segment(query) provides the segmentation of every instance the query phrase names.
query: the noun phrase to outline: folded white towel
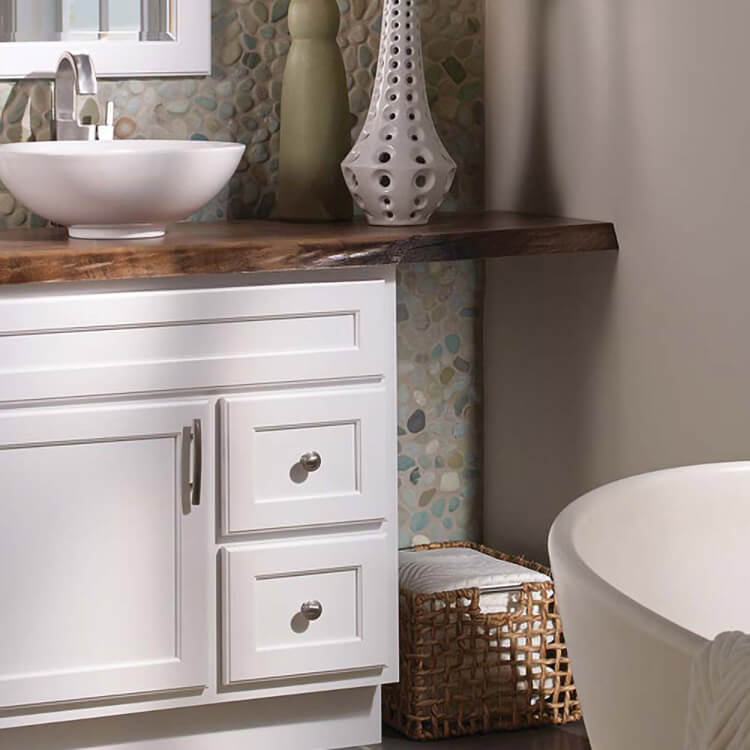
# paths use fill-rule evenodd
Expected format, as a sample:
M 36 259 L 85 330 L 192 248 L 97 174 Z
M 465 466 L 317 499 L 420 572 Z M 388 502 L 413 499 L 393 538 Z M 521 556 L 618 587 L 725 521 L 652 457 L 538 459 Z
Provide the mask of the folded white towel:
M 448 548 L 432 550 L 406 550 L 399 552 L 400 582 L 402 586 L 418 593 L 429 593 L 468 588 L 490 588 L 502 586 L 517 586 L 529 582 L 550 582 L 550 577 L 519 565 L 498 559 L 470 548 Z M 497 593 L 480 596 L 480 608 L 487 613 L 493 613 L 511 611 L 518 596 L 511 593 Z
M 520 587 L 522 583 L 551 582 L 549 576 L 511 562 L 504 561 L 470 548 L 460 547 L 430 550 L 404 550 L 399 553 L 401 586 L 418 593 L 432 593 L 470 588 Z M 550 668 L 542 665 L 542 647 L 544 641 L 551 642 L 555 636 L 531 635 L 530 645 L 539 647 L 540 651 L 531 653 L 537 663 L 527 670 L 526 664 L 517 664 L 516 668 L 522 677 L 519 687 L 522 693 L 518 698 L 522 702 L 526 699 L 522 696 L 528 687 L 525 680 L 530 680 L 535 689 L 539 689 L 542 682 L 547 689 L 553 686 L 553 679 L 544 674 L 551 672 Z M 479 606 L 484 614 L 514 612 L 524 605 L 519 592 L 480 593 Z M 541 622 L 541 609 L 539 605 L 531 605 L 528 615 L 540 617 L 537 623 Z M 510 639 L 499 636 L 500 643 L 506 647 L 510 646 Z M 540 600 L 543 596 L 538 592 L 534 592 L 531 600 Z M 517 642 L 520 647 L 526 645 L 526 638 L 519 638 Z M 551 631 L 555 626 L 548 620 L 547 626 Z M 522 630 L 527 629 L 526 622 L 517 627 Z M 503 667 L 510 673 L 510 668 L 507 664 Z
M 689 693 L 689 702 L 686 729 L 685 750 L 748 750 L 750 746 L 750 635 L 734 632 L 720 635 L 696 656 L 692 666 Z

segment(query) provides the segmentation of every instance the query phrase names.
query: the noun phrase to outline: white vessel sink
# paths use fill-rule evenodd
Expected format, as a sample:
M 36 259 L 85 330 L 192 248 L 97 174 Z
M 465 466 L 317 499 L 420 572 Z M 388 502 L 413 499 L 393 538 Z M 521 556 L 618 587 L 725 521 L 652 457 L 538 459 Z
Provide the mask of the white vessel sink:
M 0 145 L 0 179 L 16 198 L 36 213 L 56 223 L 66 226 L 71 237 L 87 239 L 139 239 L 163 236 L 167 223 L 186 218 L 214 197 L 231 177 L 240 162 L 244 149 L 244 145 L 219 142 L 187 141 L 122 140 L 118 141 L 55 141 Z

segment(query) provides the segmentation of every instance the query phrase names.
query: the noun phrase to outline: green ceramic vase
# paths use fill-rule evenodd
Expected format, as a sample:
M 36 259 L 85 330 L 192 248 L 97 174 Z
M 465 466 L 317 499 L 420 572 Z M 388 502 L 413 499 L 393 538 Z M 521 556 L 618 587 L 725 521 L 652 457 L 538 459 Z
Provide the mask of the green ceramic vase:
M 353 212 L 352 200 L 339 166 L 351 147 L 350 118 L 344 64 L 336 38 L 341 20 L 336 0 L 292 0 L 289 7 L 289 28 L 292 39 L 282 83 L 278 198 L 275 215 L 278 219 L 298 221 L 330 221 L 351 219 Z

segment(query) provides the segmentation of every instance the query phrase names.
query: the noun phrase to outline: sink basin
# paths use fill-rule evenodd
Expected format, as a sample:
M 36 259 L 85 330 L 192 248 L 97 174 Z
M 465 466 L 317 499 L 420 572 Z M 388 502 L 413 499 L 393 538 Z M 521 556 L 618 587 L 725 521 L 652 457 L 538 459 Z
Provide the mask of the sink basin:
M 168 223 L 186 218 L 218 194 L 237 168 L 244 150 L 244 145 L 220 142 L 186 141 L 123 140 L 119 141 L 52 141 L 0 145 L 0 179 L 16 198 L 35 212 L 49 220 L 67 227 L 70 237 L 86 239 L 140 239 L 163 236 Z

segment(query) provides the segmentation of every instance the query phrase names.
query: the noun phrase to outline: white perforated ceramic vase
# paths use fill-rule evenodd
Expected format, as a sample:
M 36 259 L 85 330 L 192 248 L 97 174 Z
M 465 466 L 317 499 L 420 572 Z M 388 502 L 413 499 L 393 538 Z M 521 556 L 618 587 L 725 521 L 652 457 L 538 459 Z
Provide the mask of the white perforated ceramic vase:
M 442 203 L 450 189 L 456 172 L 456 165 L 441 142 L 433 123 L 428 104 L 425 82 L 417 0 L 384 0 L 379 60 L 372 99 L 365 124 L 358 140 L 342 164 L 345 180 L 356 202 L 372 225 L 417 225 L 427 223 L 434 212 Z

